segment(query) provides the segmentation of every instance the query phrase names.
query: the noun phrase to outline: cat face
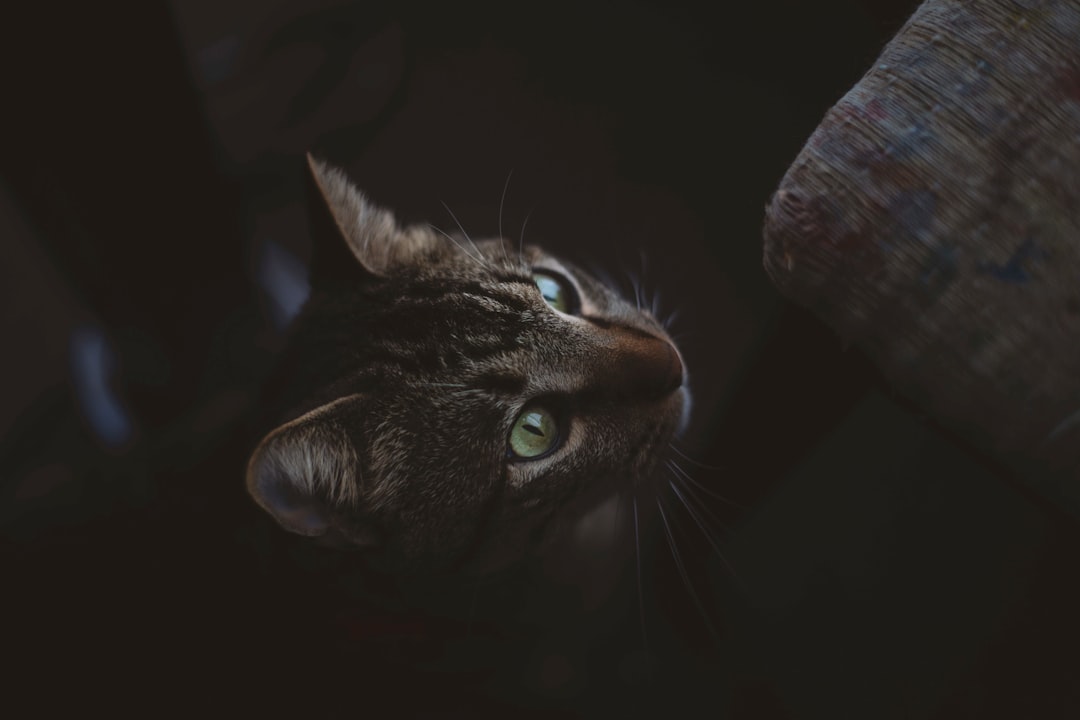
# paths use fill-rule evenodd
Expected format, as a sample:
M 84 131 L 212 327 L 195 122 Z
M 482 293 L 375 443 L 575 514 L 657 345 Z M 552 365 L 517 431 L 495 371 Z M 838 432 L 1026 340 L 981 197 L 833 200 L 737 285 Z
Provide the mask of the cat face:
M 283 421 L 263 438 L 248 461 L 247 486 L 254 499 L 287 530 L 362 547 L 376 565 L 406 571 L 484 571 L 511 562 L 566 524 L 578 512 L 619 486 L 630 487 L 646 476 L 680 422 L 687 400 L 681 357 L 659 322 L 574 266 L 531 246 L 519 250 L 502 240 L 471 241 L 446 237 L 427 227 L 400 228 L 389 213 L 371 206 L 340 172 L 310 158 L 313 224 L 312 295 L 293 328 L 278 378 L 277 404 Z

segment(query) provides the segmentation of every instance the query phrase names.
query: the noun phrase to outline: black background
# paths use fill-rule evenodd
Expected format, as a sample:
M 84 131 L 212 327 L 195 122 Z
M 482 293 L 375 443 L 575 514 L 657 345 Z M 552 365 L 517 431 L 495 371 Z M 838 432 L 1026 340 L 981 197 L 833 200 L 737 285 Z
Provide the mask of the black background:
M 0 531 L 7 666 L 1 681 L 41 714 L 101 708 L 123 715 L 187 713 L 317 717 L 518 715 L 779 718 L 1067 718 L 1080 714 L 1076 564 L 1080 535 L 1074 522 L 896 396 L 856 350 L 843 349 L 829 331 L 775 294 L 761 268 L 760 225 L 768 196 L 823 113 L 853 84 L 914 7 L 913 2 L 595 3 L 177 2 L 108 6 L 71 3 L 13 10 L 5 20 L 0 282 L 6 352 L 0 386 Z M 287 539 L 252 508 L 241 490 L 248 408 L 280 339 L 258 282 L 260 261 L 270 240 L 302 259 L 308 251 L 301 195 L 304 152 L 310 149 L 347 168 L 358 184 L 404 219 L 454 227 L 443 202 L 473 235 L 522 234 L 622 277 L 636 276 L 673 311 L 695 394 L 694 424 L 680 446 L 701 465 L 682 461 L 698 482 L 735 504 L 699 492 L 700 514 L 723 558 L 685 511 L 667 505 L 695 595 L 681 581 L 657 517 L 643 511 L 640 577 L 631 546 L 600 573 L 550 562 L 480 588 L 408 587 L 408 602 L 386 600 L 392 581 L 358 575 L 350 558 Z M 131 438 L 113 447 L 94 434 L 72 380 L 73 337 L 98 327 L 115 355 L 111 383 L 133 422 Z

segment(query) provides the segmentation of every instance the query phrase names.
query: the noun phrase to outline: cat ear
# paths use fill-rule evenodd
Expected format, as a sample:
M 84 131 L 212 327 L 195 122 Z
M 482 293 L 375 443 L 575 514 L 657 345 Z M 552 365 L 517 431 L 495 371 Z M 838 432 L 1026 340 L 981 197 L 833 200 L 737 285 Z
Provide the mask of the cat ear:
M 357 450 L 345 430 L 345 415 L 354 414 L 363 396 L 352 395 L 327 404 L 273 430 L 261 441 L 249 460 L 246 479 L 248 491 L 257 503 L 289 531 L 306 536 L 337 536 L 358 545 L 375 544 L 375 533 L 358 526 L 355 518 L 361 514 L 360 466 Z
M 434 234 L 425 228 L 399 228 L 392 214 L 370 203 L 341 170 L 317 159 L 308 153 L 308 199 L 312 238 L 312 284 L 352 284 L 366 276 L 388 274 L 396 264 L 404 264 L 436 245 Z

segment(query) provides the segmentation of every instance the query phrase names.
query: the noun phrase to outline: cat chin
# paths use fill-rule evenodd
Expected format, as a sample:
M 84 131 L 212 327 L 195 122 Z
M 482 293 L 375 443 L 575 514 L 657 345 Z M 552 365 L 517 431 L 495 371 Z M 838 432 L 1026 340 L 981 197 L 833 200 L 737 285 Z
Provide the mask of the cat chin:
M 623 478 L 613 478 L 599 483 L 550 512 L 537 516 L 530 521 L 516 525 L 513 536 L 504 536 L 489 544 L 461 567 L 462 571 L 470 576 L 483 576 L 493 574 L 530 559 L 545 559 L 552 555 L 565 554 L 569 548 L 575 553 L 586 550 L 593 555 L 602 554 L 611 548 L 597 540 L 600 527 L 606 523 L 607 528 L 613 528 L 613 515 L 619 499 L 619 491 L 629 486 Z
M 570 540 L 578 553 L 593 556 L 610 557 L 619 541 L 619 534 L 615 531 L 620 521 L 620 513 L 621 495 L 617 492 L 611 492 L 600 501 L 578 516 L 572 529 Z

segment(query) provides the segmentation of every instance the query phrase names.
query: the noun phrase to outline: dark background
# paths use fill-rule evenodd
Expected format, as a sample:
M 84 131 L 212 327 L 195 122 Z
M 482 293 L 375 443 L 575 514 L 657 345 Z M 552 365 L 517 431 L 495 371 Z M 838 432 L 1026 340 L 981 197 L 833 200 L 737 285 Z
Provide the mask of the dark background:
M 7 699 L 44 715 L 95 708 L 138 717 L 182 713 L 317 717 L 514 715 L 778 718 L 1070 718 L 1080 716 L 1077 524 L 897 396 L 860 355 L 774 292 L 761 269 L 760 229 L 765 201 L 823 113 L 858 79 L 916 3 L 849 0 L 702 5 L 691 3 L 388 3 L 175 1 L 108 6 L 70 3 L 12 10 L 4 22 L 3 184 L 0 188 L 0 325 L 7 340 L 0 386 L 0 536 Z M 655 513 L 643 511 L 640 576 L 631 545 L 602 568 L 543 563 L 480 587 L 413 587 L 358 573 L 351 558 L 287 539 L 253 508 L 241 490 L 249 408 L 280 340 L 272 258 L 307 258 L 301 175 L 307 149 L 345 167 L 361 187 L 404 219 L 455 228 L 443 201 L 472 235 L 507 232 L 605 268 L 620 281 L 636 275 L 676 321 L 695 396 L 694 424 L 680 445 L 698 484 L 696 518 L 667 497 L 672 529 L 693 591 L 682 581 Z

